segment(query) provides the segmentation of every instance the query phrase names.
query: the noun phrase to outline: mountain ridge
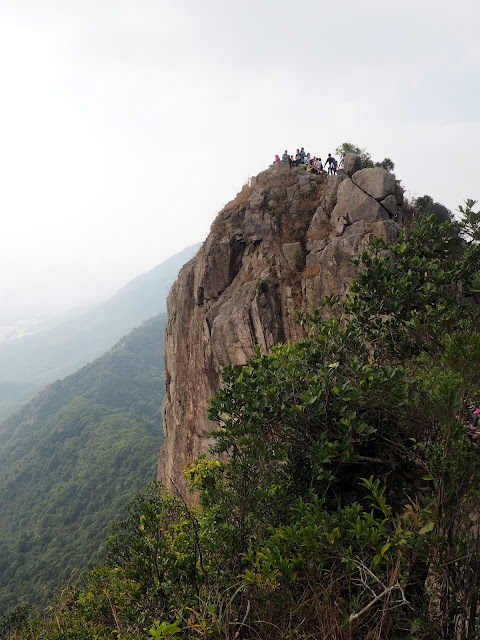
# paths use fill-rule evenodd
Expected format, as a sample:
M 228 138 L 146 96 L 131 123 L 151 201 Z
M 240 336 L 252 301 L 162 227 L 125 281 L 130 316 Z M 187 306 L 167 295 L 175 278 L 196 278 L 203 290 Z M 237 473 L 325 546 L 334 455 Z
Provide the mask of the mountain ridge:
M 17 404 L 25 401 L 44 386 L 57 379 L 65 376 L 98 357 L 122 336 L 149 318 L 166 311 L 166 296 L 181 266 L 193 256 L 199 247 L 200 243 L 186 248 L 149 271 L 134 278 L 109 299 L 48 330 L 0 344 L 0 419 L 15 409 Z

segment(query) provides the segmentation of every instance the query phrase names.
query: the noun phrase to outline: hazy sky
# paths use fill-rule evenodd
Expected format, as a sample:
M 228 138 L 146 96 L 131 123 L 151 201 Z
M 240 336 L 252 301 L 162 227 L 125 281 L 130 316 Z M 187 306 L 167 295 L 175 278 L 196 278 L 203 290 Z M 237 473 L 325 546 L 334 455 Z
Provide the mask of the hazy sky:
M 65 309 L 109 295 L 131 278 L 150 269 L 184 247 L 205 238 L 217 211 L 238 192 L 245 180 L 268 166 L 275 154 L 301 146 L 322 158 L 345 140 L 366 148 L 377 161 L 388 155 L 396 164 L 396 174 L 411 195 L 428 194 L 453 210 L 468 197 L 480 200 L 479 168 L 480 132 L 479 82 L 480 58 L 480 2 L 476 0 L 356 0 L 299 2 L 267 0 L 0 0 L 0 213 L 0 321 Z

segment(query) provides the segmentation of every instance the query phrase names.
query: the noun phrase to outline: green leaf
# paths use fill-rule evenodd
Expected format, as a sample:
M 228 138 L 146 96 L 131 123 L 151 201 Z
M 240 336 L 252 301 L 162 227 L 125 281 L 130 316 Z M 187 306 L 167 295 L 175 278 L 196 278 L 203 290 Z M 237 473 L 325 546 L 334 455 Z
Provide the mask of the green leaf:
M 429 522 L 420 529 L 419 532 L 420 535 L 423 535 L 433 530 L 435 525 L 434 522 Z

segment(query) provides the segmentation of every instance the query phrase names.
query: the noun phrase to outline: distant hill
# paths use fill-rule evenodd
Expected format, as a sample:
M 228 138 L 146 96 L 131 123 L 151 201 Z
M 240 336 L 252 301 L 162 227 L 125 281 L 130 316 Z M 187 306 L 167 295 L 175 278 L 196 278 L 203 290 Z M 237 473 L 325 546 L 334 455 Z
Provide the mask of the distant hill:
M 161 404 L 164 393 L 162 340 L 167 314 L 160 314 L 131 332 L 100 358 L 64 379 L 51 384 L 20 410 L 0 425 L 0 613 L 9 607 L 23 601 L 38 603 L 49 597 L 57 586 L 66 582 L 73 571 L 81 572 L 102 557 L 103 543 L 112 520 L 120 518 L 127 503 L 144 485 L 155 477 L 158 452 L 163 440 L 161 424 Z
M 194 256 L 201 244 L 196 244 L 185 249 L 162 263 L 150 271 L 137 277 L 122 288 L 111 298 L 50 329 L 12 341 L 0 343 L 0 419 L 5 416 L 47 384 L 71 373 L 103 353 L 123 335 L 149 318 L 166 311 L 166 298 L 171 285 L 176 279 L 179 269 Z

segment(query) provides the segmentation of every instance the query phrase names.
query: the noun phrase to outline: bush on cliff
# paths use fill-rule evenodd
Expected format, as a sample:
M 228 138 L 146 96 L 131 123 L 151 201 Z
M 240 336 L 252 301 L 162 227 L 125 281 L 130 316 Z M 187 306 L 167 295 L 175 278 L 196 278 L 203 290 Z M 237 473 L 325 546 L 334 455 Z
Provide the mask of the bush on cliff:
M 477 330 L 480 312 L 480 217 L 469 200 L 460 227 L 464 240 L 448 220 L 439 226 L 432 218 L 423 218 L 390 247 L 378 240 L 358 258 L 363 268 L 345 300 L 325 300 L 340 311 L 335 320 L 321 321 L 319 312 L 298 316 L 307 331 L 306 338 L 295 345 L 279 345 L 269 353 L 258 353 L 247 365 L 226 367 L 222 386 L 210 406 L 210 418 L 218 423 L 210 458 L 201 457 L 187 470 L 191 486 L 200 496 L 196 510 L 154 485 L 130 504 L 128 519 L 116 525 L 108 542 L 109 562 L 94 569 L 83 584 L 68 588 L 46 614 L 15 633 L 17 638 L 121 638 L 317 638 L 341 640 L 477 638 L 480 597 L 480 559 L 479 518 L 480 452 L 466 438 L 462 418 L 471 399 L 480 400 L 480 335 Z

